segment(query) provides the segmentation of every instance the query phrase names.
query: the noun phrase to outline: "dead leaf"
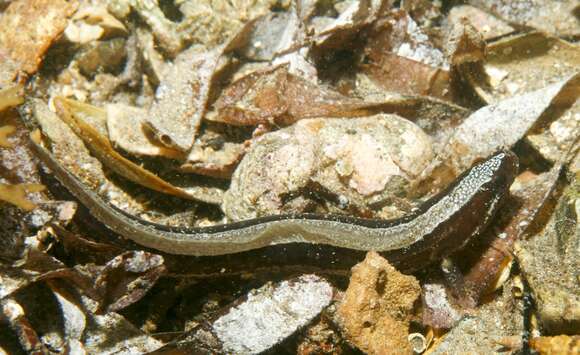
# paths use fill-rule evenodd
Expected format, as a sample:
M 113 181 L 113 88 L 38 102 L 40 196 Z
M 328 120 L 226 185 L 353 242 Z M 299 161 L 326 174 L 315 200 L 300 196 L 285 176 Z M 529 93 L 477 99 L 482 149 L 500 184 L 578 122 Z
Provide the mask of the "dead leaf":
M 507 37 L 488 44 L 488 54 L 484 66 L 489 79 L 489 84 L 479 82 L 481 87 L 477 88 L 477 80 L 471 82 L 476 87 L 485 101 L 490 104 L 527 92 L 535 90 L 560 81 L 572 75 L 576 74 L 580 65 L 580 46 L 572 44 L 557 38 L 547 36 L 541 33 L 535 32 Z
M 62 98 L 55 98 L 54 103 L 61 119 L 67 123 L 84 142 L 92 153 L 105 165 L 118 174 L 132 181 L 156 191 L 187 199 L 191 199 L 209 203 L 219 203 L 217 199 L 209 198 L 202 191 L 195 187 L 188 189 L 179 188 L 167 182 L 151 172 L 142 168 L 124 157 L 114 150 L 108 139 L 106 138 L 94 128 L 81 118 L 87 104 L 79 104 L 74 101 Z M 222 190 L 214 189 L 208 189 L 209 194 L 218 194 Z
M 162 256 L 141 251 L 130 251 L 116 257 L 106 264 L 104 268 L 99 274 L 95 282 L 95 287 L 102 296 L 99 309 L 96 313 L 106 313 L 123 309 L 142 298 L 156 282 L 165 272 L 164 260 Z
M 525 28 L 531 27 L 557 36 L 566 37 L 575 37 L 579 34 L 577 14 L 578 4 L 575 0 L 565 0 L 561 1 L 543 0 L 470 0 L 469 3 L 474 6 L 481 8 L 495 15 L 504 20 L 514 27 Z
M 0 47 L 4 47 L 8 52 L 11 58 L 21 64 L 19 69 L 29 74 L 35 73 L 41 63 L 45 53 L 51 45 L 65 29 L 68 22 L 67 20 L 76 10 L 79 3 L 75 0 L 70 1 L 64 0 L 17 0 L 11 2 L 0 18 Z
M 445 150 L 438 159 L 453 171 L 452 176 L 456 176 L 473 164 L 474 160 L 483 158 L 504 147 L 511 147 L 527 133 L 543 117 L 543 113 L 552 105 L 561 105 L 565 107 L 576 100 L 580 94 L 580 88 L 579 84 L 580 75 L 574 75 L 567 79 L 539 90 L 506 99 L 498 103 L 481 108 L 468 117 L 457 129 L 449 141 Z M 425 172 L 432 171 L 433 167 Z
M 29 211 L 35 208 L 37 206 L 35 204 L 27 199 L 27 193 L 34 192 L 39 192 L 44 190 L 46 186 L 38 184 L 20 184 L 16 185 L 0 184 L 0 200 L 10 203 L 19 207 L 24 210 Z
M 156 92 L 156 100 L 150 109 L 146 124 L 151 130 L 158 141 L 165 146 L 185 152 L 189 151 L 198 132 L 202 119 L 206 112 L 209 97 L 215 78 L 219 71 L 229 63 L 230 59 L 226 54 L 231 51 L 240 47 L 247 42 L 249 32 L 253 27 L 255 21 L 250 21 L 225 43 L 208 51 L 200 51 L 199 48 L 193 47 L 182 52 L 175 60 L 173 64 L 165 75 L 166 79 L 162 80 Z
M 122 149 L 126 152 L 138 156 L 160 156 L 172 159 L 177 159 L 183 157 L 183 153 L 160 144 L 154 140 L 150 138 L 144 130 L 143 123 L 146 121 L 147 111 L 141 108 L 120 104 L 110 104 L 106 106 L 107 128 L 109 138 L 115 146 Z
M 24 101 L 24 97 L 22 89 L 22 86 L 18 85 L 13 86 L 0 89 L 0 112 L 12 107 L 16 106 L 20 104 Z
M 368 103 L 344 96 L 330 89 L 309 82 L 288 72 L 288 65 L 282 65 L 271 70 L 255 72 L 241 78 L 228 87 L 216 102 L 215 106 L 218 111 L 215 120 L 235 125 L 254 125 L 271 123 L 288 125 L 305 118 L 320 117 L 354 117 L 367 116 L 381 109 L 382 103 Z
M 451 96 L 449 84 L 449 65 L 443 52 L 431 44 L 429 38 L 405 11 L 401 10 L 391 12 L 388 18 L 382 19 L 375 24 L 371 32 L 366 39 L 363 62 L 360 66 L 361 74 L 366 75 L 385 90 L 397 92 L 403 94 L 426 95 L 449 100 Z

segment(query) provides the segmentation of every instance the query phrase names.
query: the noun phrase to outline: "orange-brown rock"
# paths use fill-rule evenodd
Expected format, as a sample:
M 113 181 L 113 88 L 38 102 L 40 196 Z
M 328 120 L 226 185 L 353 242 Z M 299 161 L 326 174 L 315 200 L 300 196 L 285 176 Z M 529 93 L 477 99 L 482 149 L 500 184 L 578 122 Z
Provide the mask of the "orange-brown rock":
M 414 277 L 401 274 L 383 258 L 375 252 L 369 252 L 364 261 L 353 267 L 349 286 L 342 301 L 339 306 L 338 313 L 342 328 L 349 340 L 367 354 L 371 354 L 412 353 L 412 347 L 408 341 L 409 325 L 415 303 L 420 294 L 420 284 Z

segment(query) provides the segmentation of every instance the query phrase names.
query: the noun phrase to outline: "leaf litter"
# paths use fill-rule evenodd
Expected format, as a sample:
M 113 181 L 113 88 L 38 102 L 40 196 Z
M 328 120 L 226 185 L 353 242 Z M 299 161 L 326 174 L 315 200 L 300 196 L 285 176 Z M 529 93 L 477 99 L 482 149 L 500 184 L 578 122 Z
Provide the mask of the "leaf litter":
M 476 0 L 463 4 L 416 1 L 171 1 L 71 1 L 17 0 L 0 6 L 0 200 L 0 247 L 0 348 L 5 352 L 187 353 L 193 351 L 269 353 L 381 353 L 384 349 L 365 333 L 379 334 L 407 354 L 413 348 L 432 352 L 493 351 L 502 343 L 552 350 L 573 346 L 574 338 L 560 338 L 578 322 L 573 284 L 560 277 L 573 273 L 578 234 L 574 205 L 578 155 L 578 44 L 577 10 L 573 2 Z M 356 267 L 350 280 L 338 275 L 313 276 L 280 269 L 198 280 L 179 257 L 143 249 L 113 234 L 88 216 L 37 162 L 28 145 L 29 131 L 37 129 L 32 138 L 58 162 L 111 204 L 142 219 L 175 226 L 211 225 L 275 213 L 307 211 L 387 218 L 406 214 L 474 163 L 501 148 L 512 148 L 520 158 L 520 173 L 497 221 L 476 241 L 437 267 L 413 275 L 413 289 L 403 287 L 404 307 L 381 289 L 398 278 L 396 270 L 376 273 L 377 278 L 357 276 L 365 264 Z M 335 309 L 351 302 L 353 314 L 341 320 Z M 535 316 L 520 296 L 536 298 Z M 391 309 L 364 306 L 390 303 Z M 524 331 L 537 336 L 527 344 Z M 258 327 L 246 337 L 249 322 Z

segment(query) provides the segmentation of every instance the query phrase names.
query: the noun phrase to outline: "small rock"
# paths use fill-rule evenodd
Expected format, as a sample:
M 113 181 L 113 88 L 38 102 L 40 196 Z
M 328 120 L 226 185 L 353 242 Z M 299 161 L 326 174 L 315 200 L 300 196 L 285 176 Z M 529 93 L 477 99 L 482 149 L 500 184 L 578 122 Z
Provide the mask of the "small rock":
M 419 283 L 414 277 L 401 274 L 384 259 L 375 252 L 369 252 L 363 262 L 353 267 L 350 283 L 343 299 L 338 308 L 338 313 L 341 324 L 349 340 L 367 354 L 384 354 L 390 350 L 396 349 L 400 353 L 412 353 L 413 349 L 408 340 L 410 322 L 415 303 L 418 299 L 421 291 Z
M 255 142 L 241 162 L 234 174 L 231 186 L 224 199 L 224 211 L 231 220 L 239 220 L 288 212 L 344 212 L 368 217 L 370 206 L 404 195 L 408 185 L 426 166 L 433 156 L 431 139 L 416 125 L 396 115 L 381 114 L 357 119 L 336 119 L 320 118 L 303 120 L 290 127 L 264 135 Z
M 503 289 L 501 294 L 494 300 L 480 307 L 470 315 L 463 317 L 455 327 L 441 339 L 435 342 L 435 346 L 431 348 L 429 354 L 461 354 L 465 353 L 474 354 L 486 354 L 501 350 L 502 345 L 498 344 L 498 340 L 510 336 L 515 336 L 521 338 L 524 331 L 523 314 L 523 303 L 521 299 L 514 298 L 514 282 L 510 281 Z
M 423 285 L 423 293 L 422 297 L 423 305 L 423 324 L 435 328 L 444 329 L 448 329 L 454 326 L 461 318 L 463 314 L 463 310 L 458 308 L 449 298 L 445 288 L 442 284 L 436 283 L 428 283 Z
M 84 46 L 79 52 L 76 57 L 79 68 L 82 74 L 88 77 L 91 77 L 100 72 L 117 72 L 121 70 L 121 66 L 126 59 L 127 51 L 125 46 L 126 42 L 124 38 L 114 38 L 114 39 L 103 41 L 94 41 Z

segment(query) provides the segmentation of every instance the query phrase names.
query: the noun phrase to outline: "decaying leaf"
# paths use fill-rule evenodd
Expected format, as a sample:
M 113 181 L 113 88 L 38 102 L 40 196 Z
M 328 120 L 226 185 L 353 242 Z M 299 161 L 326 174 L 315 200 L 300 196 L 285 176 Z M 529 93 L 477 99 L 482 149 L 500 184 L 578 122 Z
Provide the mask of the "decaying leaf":
M 64 30 L 67 24 L 67 18 L 71 16 L 78 6 L 78 1 L 56 0 L 19 0 L 12 1 L 0 18 L 0 46 L 7 50 L 11 58 L 19 63 L 21 70 L 32 75 L 38 68 L 42 61 L 43 56 L 50 46 Z
M 102 297 L 102 301 L 100 305 L 99 313 L 103 312 L 118 311 L 141 299 L 165 272 L 164 261 L 162 256 L 140 251 L 135 252 L 128 252 L 118 256 L 105 265 L 95 282 L 95 288 L 100 291 Z
M 488 46 L 488 54 L 484 65 L 490 83 L 479 88 L 481 95 L 488 104 L 496 103 L 502 100 L 541 88 L 560 81 L 577 73 L 580 63 L 580 46 L 572 44 L 560 39 L 536 32 L 515 35 L 492 42 Z M 474 86 L 478 82 L 473 80 Z
M 124 151 L 137 156 L 161 156 L 169 158 L 179 158 L 183 156 L 183 153 L 160 144 L 147 136 L 147 132 L 144 132 L 143 122 L 144 124 L 148 112 L 143 109 L 122 104 L 110 104 L 106 106 L 107 128 L 109 138 L 115 146 L 124 150 Z
M 472 114 L 458 127 L 449 141 L 445 150 L 439 158 L 452 172 L 451 176 L 455 176 L 472 165 L 475 160 L 483 158 L 504 147 L 511 147 L 529 131 L 541 119 L 548 119 L 542 116 L 551 105 L 561 105 L 565 107 L 576 100 L 580 94 L 578 83 L 580 79 L 580 75 L 575 75 L 565 80 L 542 89 L 507 99 L 495 104 L 483 107 Z M 437 173 L 432 176 L 443 176 Z M 424 173 L 432 172 L 434 170 L 428 170 Z
M 577 291 L 578 287 L 578 281 L 577 277 L 580 266 L 580 226 L 579 219 L 580 181 L 573 175 L 572 180 L 559 199 L 555 209 L 543 229 L 523 240 L 518 241 L 515 248 L 515 255 L 522 271 L 528 282 L 537 304 L 537 312 L 540 323 L 553 334 L 571 333 L 580 326 L 580 296 Z M 557 267 L 551 265 L 551 260 L 557 260 Z
M 53 223 L 46 231 L 57 240 L 53 248 L 58 249 L 59 255 L 64 255 L 68 259 L 73 260 L 78 264 L 86 264 L 93 263 L 99 265 L 107 264 L 107 262 L 123 252 L 122 248 L 108 243 L 104 241 L 95 241 L 88 239 L 84 236 L 70 231 L 59 224 Z
M 197 326 L 180 339 L 161 348 L 158 353 L 163 354 L 171 353 L 175 351 L 200 351 L 214 353 L 260 354 L 283 342 L 300 329 L 308 324 L 316 317 L 331 303 L 333 295 L 333 287 L 327 280 L 315 275 L 303 275 L 297 278 L 275 284 L 268 284 L 258 289 L 250 291 L 248 295 L 222 310 L 219 315 L 209 322 Z
M 28 211 L 33 209 L 37 206 L 33 202 L 29 201 L 26 196 L 28 192 L 37 192 L 45 190 L 45 185 L 35 184 L 20 184 L 16 185 L 0 184 L 0 200 L 13 204 L 23 209 Z
M 183 188 L 179 188 L 172 185 L 151 172 L 142 168 L 124 157 L 114 150 L 109 140 L 89 124 L 82 118 L 86 105 L 76 103 L 73 101 L 61 98 L 55 98 L 55 105 L 61 119 L 67 123 L 83 141 L 94 155 L 106 166 L 118 174 L 132 181 L 156 191 L 187 199 L 191 199 L 211 203 L 216 203 L 220 201 L 206 196 L 218 193 L 220 190 L 215 189 L 207 195 L 198 192 L 196 186 L 188 190 Z
M 54 312 L 60 311 L 67 320 L 59 329 L 54 330 L 62 338 L 63 352 L 65 349 L 82 353 L 123 354 L 147 353 L 159 348 L 163 343 L 138 329 L 130 322 L 118 313 L 112 312 L 101 315 L 97 314 L 98 304 L 89 298 L 55 282 L 48 282 L 50 289 L 56 301 L 54 305 L 59 310 L 48 310 Z
M 356 99 L 346 97 L 330 89 L 319 86 L 288 72 L 288 65 L 283 65 L 270 70 L 251 73 L 235 82 L 223 93 L 215 104 L 217 111 L 216 120 L 235 125 L 254 125 L 270 123 L 288 125 L 305 118 L 320 117 L 354 117 L 367 116 L 380 111 L 381 104 L 369 103 Z
M 161 82 L 156 95 L 156 101 L 151 108 L 147 121 L 148 126 L 154 133 L 157 140 L 168 147 L 186 152 L 191 148 L 206 108 L 207 101 L 213 79 L 223 53 L 223 47 L 208 53 L 199 52 L 194 48 L 180 54 L 171 68 L 169 73 L 165 73 L 168 79 Z
M 1 112 L 8 108 L 16 106 L 20 104 L 24 101 L 24 96 L 22 91 L 22 87 L 18 85 L 13 86 L 4 88 L 0 87 L 0 112 Z
M 456 258 L 464 269 L 463 284 L 464 289 L 457 292 L 465 299 L 464 303 L 475 305 L 479 304 L 483 298 L 501 287 L 510 270 L 513 259 L 513 244 L 520 239 L 535 225 L 534 221 L 541 217 L 541 212 L 545 208 L 557 187 L 562 168 L 562 164 L 557 164 L 550 171 L 535 177 L 529 181 L 525 181 L 525 176 L 520 176 L 516 181 L 512 190 L 512 203 L 507 203 L 500 213 L 500 220 L 497 228 L 488 231 L 477 240 L 469 249 L 464 251 Z
M 180 53 L 166 74 L 167 78 L 160 83 L 156 93 L 156 100 L 152 106 L 146 123 L 153 132 L 157 140 L 166 146 L 186 152 L 190 150 L 202 120 L 207 108 L 207 104 L 214 81 L 219 71 L 227 65 L 230 59 L 227 53 L 243 45 L 247 40 L 247 34 L 253 26 L 254 21 L 250 21 L 236 34 L 223 44 L 209 51 L 200 51 L 199 48 L 193 47 Z
M 553 34 L 565 37 L 574 37 L 579 34 L 577 14 L 578 5 L 576 1 L 572 0 L 553 1 L 549 0 L 469 0 L 470 4 L 481 8 L 493 14 L 506 21 L 515 27 L 533 28 Z
M 426 35 L 405 11 L 391 12 L 391 17 L 381 20 L 374 26 L 364 50 L 364 62 L 361 66 L 361 73 L 367 76 L 385 90 L 397 92 L 403 94 L 428 95 L 445 99 L 451 94 L 449 86 L 449 65 L 443 52 L 433 46 Z

